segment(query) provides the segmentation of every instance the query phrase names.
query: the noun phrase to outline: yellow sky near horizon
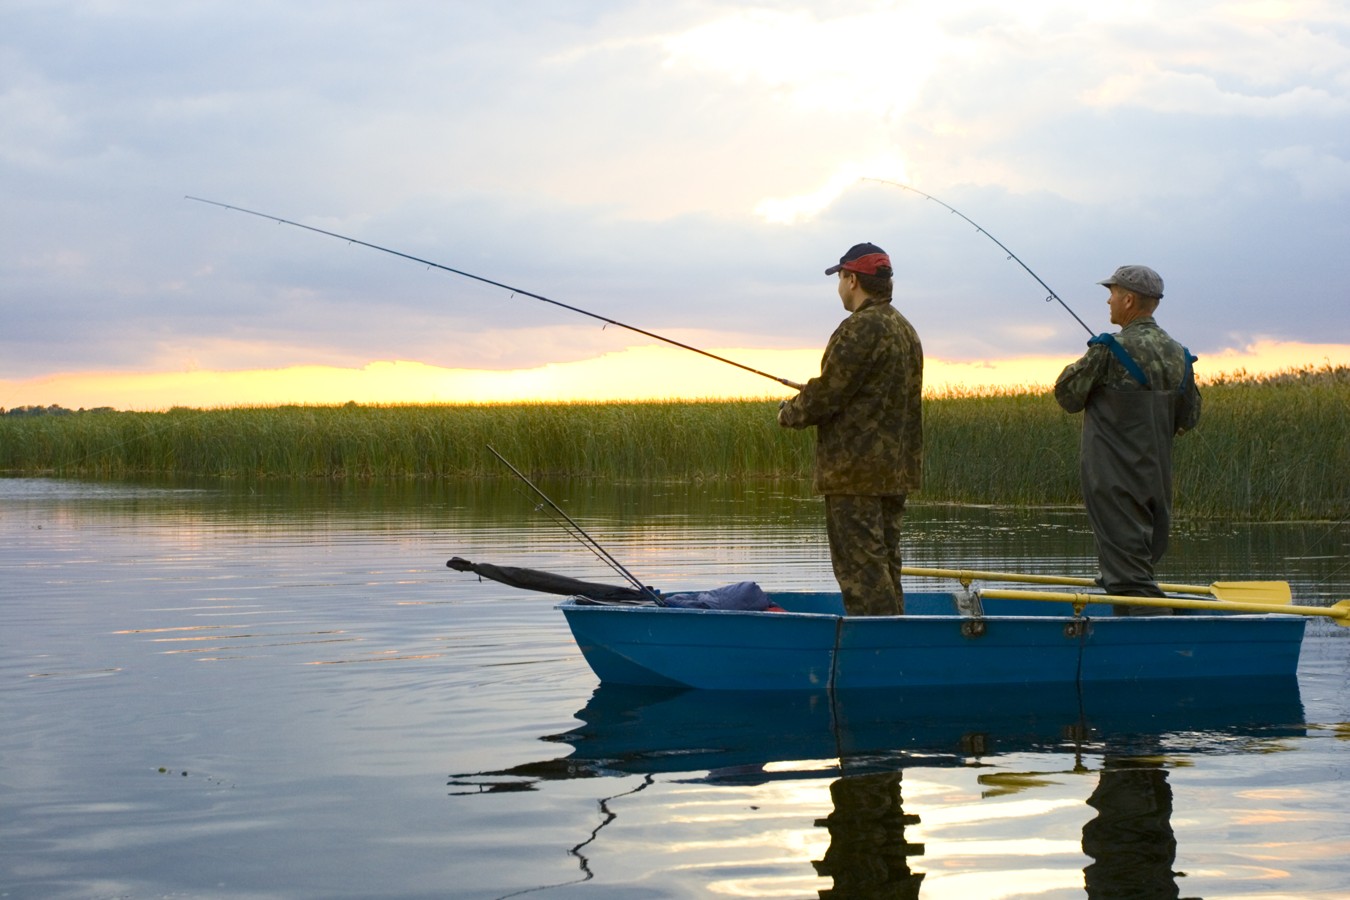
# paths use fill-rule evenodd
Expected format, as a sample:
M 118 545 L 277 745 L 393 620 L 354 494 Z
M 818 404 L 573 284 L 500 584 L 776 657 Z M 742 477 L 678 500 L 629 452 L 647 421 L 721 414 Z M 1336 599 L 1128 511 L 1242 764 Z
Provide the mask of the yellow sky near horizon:
M 0 380 L 0 408 L 55 405 L 71 409 L 106 407 L 124 410 L 162 410 L 177 406 L 199 408 L 293 404 L 330 405 L 352 401 L 363 404 L 545 402 L 681 399 L 730 399 L 789 396 L 792 391 L 765 378 L 678 348 L 659 345 L 631 347 L 591 359 L 521 370 L 496 371 L 445 368 L 412 361 L 374 361 L 360 368 L 297 366 L 274 370 L 68 373 L 27 380 Z M 928 358 L 925 362 L 925 389 L 930 394 L 1018 387 L 1048 387 L 1070 358 L 1030 356 L 991 360 L 956 361 Z M 1196 366 L 1201 380 L 1242 372 L 1257 376 L 1311 366 L 1350 366 L 1350 345 L 1266 341 L 1205 356 Z M 820 349 L 777 350 L 721 348 L 708 351 L 774 376 L 802 382 L 819 372 Z

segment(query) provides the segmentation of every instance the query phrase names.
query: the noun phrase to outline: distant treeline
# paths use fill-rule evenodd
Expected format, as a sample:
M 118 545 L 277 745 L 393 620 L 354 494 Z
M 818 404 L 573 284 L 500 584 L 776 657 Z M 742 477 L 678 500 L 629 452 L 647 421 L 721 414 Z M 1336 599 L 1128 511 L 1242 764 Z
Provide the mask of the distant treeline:
M 111 407 L 100 407 L 88 410 L 83 409 L 73 410 L 57 405 L 49 406 L 25 406 L 7 410 L 0 407 L 0 416 L 30 416 L 53 415 L 72 415 L 80 413 L 103 413 L 116 411 Z
M 0 473 L 105 478 L 188 476 L 263 478 L 470 478 L 511 476 L 485 448 L 490 445 L 527 474 L 652 482 L 703 479 L 809 479 L 814 433 L 784 430 L 776 424 L 776 400 L 548 404 L 246 407 L 204 410 L 179 408 L 157 413 L 94 411 L 0 416 Z M 1199 428 L 1177 440 L 1175 465 L 1178 512 L 1190 515 L 1270 519 L 1341 519 L 1350 507 L 1350 367 L 1322 367 L 1262 377 L 1231 376 L 1203 386 L 1204 414 Z M 914 501 L 1023 505 L 1079 504 L 1077 465 L 1081 416 L 1065 415 L 1046 391 L 1006 391 L 926 399 L 925 487 Z

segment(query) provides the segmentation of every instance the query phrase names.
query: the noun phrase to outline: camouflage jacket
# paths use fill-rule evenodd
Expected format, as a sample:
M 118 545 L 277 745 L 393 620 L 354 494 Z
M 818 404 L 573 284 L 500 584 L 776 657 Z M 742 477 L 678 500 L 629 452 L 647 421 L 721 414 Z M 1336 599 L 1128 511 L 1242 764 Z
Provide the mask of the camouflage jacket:
M 1084 410 L 1095 391 L 1108 390 L 1129 392 L 1149 390 L 1175 392 L 1177 396 L 1174 431 L 1180 433 L 1195 427 L 1200 417 L 1201 398 L 1186 360 L 1186 350 L 1162 329 L 1150 315 L 1133 321 L 1113 337 L 1146 376 L 1149 385 L 1144 386 L 1131 374 L 1108 346 L 1094 341 L 1085 355 L 1065 368 L 1056 381 L 1054 389 L 1056 399 L 1063 409 L 1072 413 Z
M 814 486 L 816 493 L 880 496 L 905 494 L 920 487 L 923 443 L 921 400 L 923 356 L 920 341 L 913 327 L 889 300 L 876 300 L 855 311 L 837 327 L 826 346 L 820 376 L 809 380 L 797 396 L 785 402 L 778 416 L 781 426 L 794 428 L 817 427 Z

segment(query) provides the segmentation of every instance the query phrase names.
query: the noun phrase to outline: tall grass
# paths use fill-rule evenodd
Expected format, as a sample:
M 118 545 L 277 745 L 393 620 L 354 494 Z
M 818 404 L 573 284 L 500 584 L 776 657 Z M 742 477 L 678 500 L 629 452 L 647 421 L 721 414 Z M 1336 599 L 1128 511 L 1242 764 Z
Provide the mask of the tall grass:
M 502 474 L 506 471 L 485 448 L 489 444 L 518 466 L 538 474 L 616 478 L 625 480 L 794 476 L 810 469 L 809 443 L 783 438 L 770 403 L 673 402 L 647 403 L 395 406 L 317 406 L 247 407 L 212 410 L 175 409 L 162 413 L 103 412 L 0 418 L 0 470 L 15 474 L 49 473 L 104 477 L 156 474 L 274 477 L 471 477 Z
M 529 475 L 594 477 L 620 481 L 666 481 L 700 479 L 810 478 L 813 434 L 778 428 L 774 401 L 635 403 L 396 406 L 299 406 L 136 413 L 101 411 L 61 415 L 0 416 L 0 472 L 114 478 L 150 475 L 341 478 L 501 476 L 508 473 L 485 449 L 489 444 Z M 1201 427 L 1177 440 L 1175 460 L 1177 509 L 1190 515 L 1260 518 L 1341 518 L 1350 506 L 1350 369 L 1302 370 L 1271 378 L 1231 378 L 1205 386 Z M 1080 503 L 1077 470 L 1080 417 L 1065 415 L 1046 391 L 1010 391 L 996 394 L 948 395 L 926 400 L 925 486 L 919 501 L 1046 505 Z
M 1217 515 L 1231 510 L 1258 519 L 1323 518 L 1342 520 L 1350 513 L 1350 368 L 1325 366 L 1319 369 L 1307 368 L 1260 378 L 1230 377 L 1203 387 L 1204 407 L 1200 427 L 1177 441 L 1174 466 L 1177 492 L 1184 498 L 1186 510 Z

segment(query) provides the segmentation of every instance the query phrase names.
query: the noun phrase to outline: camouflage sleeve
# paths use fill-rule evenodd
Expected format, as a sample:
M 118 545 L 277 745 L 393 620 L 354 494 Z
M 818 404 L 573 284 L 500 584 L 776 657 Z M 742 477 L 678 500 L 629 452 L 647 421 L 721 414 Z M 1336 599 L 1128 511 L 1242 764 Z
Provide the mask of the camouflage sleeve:
M 1066 412 L 1075 413 L 1082 411 L 1092 390 L 1103 380 L 1111 359 L 1111 352 L 1105 345 L 1092 345 L 1084 356 L 1069 365 L 1061 372 L 1054 386 L 1055 399 Z
M 855 315 L 842 323 L 831 338 L 823 358 L 821 375 L 809 380 L 798 395 L 784 402 L 778 414 L 778 421 L 781 426 L 799 429 L 822 423 L 834 418 L 858 389 L 868 370 L 877 337 L 867 318 Z

